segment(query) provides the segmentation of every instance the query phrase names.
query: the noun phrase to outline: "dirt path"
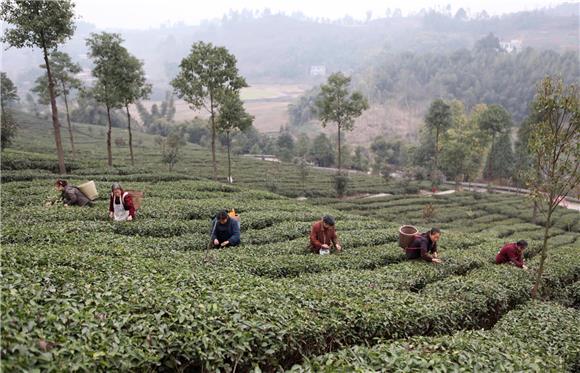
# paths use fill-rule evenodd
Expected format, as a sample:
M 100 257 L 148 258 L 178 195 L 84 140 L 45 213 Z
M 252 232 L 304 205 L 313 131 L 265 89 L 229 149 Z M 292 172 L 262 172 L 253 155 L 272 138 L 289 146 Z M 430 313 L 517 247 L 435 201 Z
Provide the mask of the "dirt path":
M 565 199 L 559 206 L 578 211 L 580 212 L 580 203 L 572 201 Z M 488 192 L 488 188 L 462 186 L 462 189 L 465 190 L 479 192 Z M 449 190 L 435 193 L 433 194 L 437 195 L 443 195 L 455 193 L 455 190 Z M 499 193 L 522 195 L 521 193 L 517 193 L 503 190 L 494 190 L 494 192 Z

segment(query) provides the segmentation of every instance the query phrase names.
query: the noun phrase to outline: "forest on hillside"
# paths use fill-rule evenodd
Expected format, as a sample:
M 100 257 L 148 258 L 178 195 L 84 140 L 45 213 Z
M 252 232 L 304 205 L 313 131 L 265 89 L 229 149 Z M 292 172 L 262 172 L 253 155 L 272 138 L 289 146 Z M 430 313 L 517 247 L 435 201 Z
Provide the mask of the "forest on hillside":
M 154 84 L 154 98 L 162 99 L 168 87 L 168 83 L 175 75 L 180 60 L 188 51 L 193 42 L 202 40 L 226 47 L 236 56 L 241 73 L 251 82 L 294 82 L 319 83 L 319 78 L 310 76 L 310 67 L 324 65 L 327 72 L 340 71 L 348 73 L 364 68 L 384 54 L 396 55 L 403 52 L 416 54 L 433 53 L 449 53 L 473 47 L 477 41 L 492 31 L 501 41 L 521 40 L 523 48 L 531 47 L 540 51 L 551 49 L 559 53 L 567 51 L 578 52 L 579 10 L 577 4 L 563 4 L 553 8 L 490 17 L 486 12 L 471 15 L 461 8 L 452 14 L 450 9 L 426 9 L 416 14 L 403 17 L 400 11 L 387 9 L 384 14 L 368 14 L 368 20 L 358 21 L 348 17 L 339 20 L 317 19 L 309 18 L 300 13 L 292 14 L 274 13 L 267 9 L 260 11 L 233 11 L 219 19 L 209 20 L 197 26 L 177 24 L 144 30 L 114 29 L 105 31 L 122 33 L 128 49 L 143 61 L 148 78 Z M 36 51 L 8 49 L 3 55 L 3 69 L 17 84 L 21 91 L 28 90 L 40 72 L 41 59 Z M 95 26 L 78 20 L 76 33 L 61 49 L 77 59 L 86 70 L 91 66 L 84 41 L 90 33 L 99 31 Z

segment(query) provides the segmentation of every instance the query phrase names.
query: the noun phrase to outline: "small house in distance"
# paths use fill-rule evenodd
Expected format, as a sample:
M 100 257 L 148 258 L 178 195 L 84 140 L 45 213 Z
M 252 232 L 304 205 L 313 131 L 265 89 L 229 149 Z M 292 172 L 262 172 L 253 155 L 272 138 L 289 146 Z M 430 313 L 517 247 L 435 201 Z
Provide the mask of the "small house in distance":
M 312 65 L 310 68 L 310 76 L 314 77 L 318 76 L 322 76 L 322 77 L 326 76 L 326 66 L 324 65 Z
M 509 53 L 517 53 L 521 51 L 522 49 L 522 41 L 518 39 L 513 39 L 515 40 L 505 41 L 500 41 L 500 45 L 501 49 Z

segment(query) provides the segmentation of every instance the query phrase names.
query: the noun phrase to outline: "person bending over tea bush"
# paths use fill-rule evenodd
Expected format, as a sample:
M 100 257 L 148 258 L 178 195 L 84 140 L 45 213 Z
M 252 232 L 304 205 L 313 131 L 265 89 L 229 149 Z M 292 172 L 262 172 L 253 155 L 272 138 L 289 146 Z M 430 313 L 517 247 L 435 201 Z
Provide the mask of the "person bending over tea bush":
M 409 246 L 405 251 L 407 259 L 416 259 L 420 258 L 426 261 L 436 263 L 441 263 L 441 259 L 438 258 L 437 247 L 437 243 L 441 236 L 441 231 L 437 228 L 432 228 L 430 231 L 417 235 Z
M 214 247 L 221 247 L 236 246 L 240 244 L 241 240 L 239 221 L 229 216 L 228 212 L 225 210 L 221 210 L 212 221 L 212 228 L 211 239 Z
M 82 193 L 76 186 L 72 186 L 67 183 L 68 182 L 59 178 L 55 183 L 55 189 L 61 193 L 62 199 L 64 206 L 73 206 L 75 205 L 83 207 L 84 206 L 92 206 L 92 203 L 89 198 Z
M 496 256 L 496 264 L 508 263 L 520 268 L 527 269 L 523 256 L 524 250 L 528 247 L 528 243 L 524 240 L 521 240 L 515 243 L 510 243 L 503 246 L 500 250 Z
M 314 253 L 320 254 L 321 253 L 329 253 L 332 247 L 333 247 L 340 252 L 342 248 L 338 240 L 335 228 L 335 221 L 333 217 L 329 215 L 324 215 L 322 219 L 314 223 L 313 224 L 311 229 L 309 249 Z

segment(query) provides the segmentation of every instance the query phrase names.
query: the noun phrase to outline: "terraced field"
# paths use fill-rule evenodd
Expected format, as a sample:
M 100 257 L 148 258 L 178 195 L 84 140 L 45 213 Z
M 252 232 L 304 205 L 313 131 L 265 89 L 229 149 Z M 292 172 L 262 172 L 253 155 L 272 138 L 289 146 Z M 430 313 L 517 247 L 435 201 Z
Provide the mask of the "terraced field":
M 551 372 L 578 371 L 580 358 L 580 223 L 577 211 L 558 210 L 552 233 L 542 299 L 531 302 L 530 296 L 543 226 L 532 223 L 531 209 L 525 199 L 503 195 L 466 193 L 434 197 L 401 194 L 425 186 L 420 183 L 400 184 L 362 175 L 352 178 L 351 200 L 333 199 L 330 174 L 311 170 L 305 184 L 294 165 L 235 159 L 235 185 L 210 181 L 209 151 L 191 146 L 184 148 L 183 158 L 173 173 L 165 171 L 152 137 L 138 133 L 137 166 L 127 166 L 128 149 L 114 149 L 115 168 L 106 170 L 104 141 L 95 126 L 76 125 L 80 159 L 69 163 L 71 184 L 94 179 L 102 196 L 113 181 L 120 181 L 125 188 L 145 191 L 145 199 L 135 222 L 113 223 L 107 219 L 108 200 L 102 198 L 91 208 L 43 207 L 52 194 L 56 163 L 43 122 L 23 115 L 14 148 L 4 151 L 1 166 L 1 371 L 158 371 L 163 372 L 328 371 L 518 371 Z M 412 223 L 422 229 L 438 225 L 444 229 L 440 245 L 441 265 L 406 260 L 397 243 L 399 225 Z M 234 207 L 241 215 L 242 245 L 236 248 L 206 251 L 211 217 L 218 209 Z M 327 213 L 335 216 L 344 252 L 320 257 L 305 250 L 311 223 Z M 527 258 L 530 271 L 492 264 L 495 255 L 502 243 L 524 238 L 530 242 Z M 394 193 L 386 198 L 355 198 L 361 193 Z M 429 202 L 435 211 L 427 220 L 422 211 Z M 314 197 L 302 202 L 293 198 L 301 194 Z
M 2 367 L 7 371 L 29 370 L 88 371 L 158 370 L 163 371 L 222 371 L 275 370 L 318 371 L 392 369 L 416 369 L 504 371 L 512 370 L 553 371 L 575 370 L 580 356 L 579 310 L 567 307 L 579 304 L 580 249 L 577 241 L 560 243 L 549 258 L 543 301 L 529 301 L 538 242 L 532 242 L 528 255 L 531 272 L 493 264 L 493 257 L 504 240 L 482 229 L 483 234 L 446 231 L 441 243 L 442 266 L 406 260 L 396 242 L 399 222 L 391 217 L 377 218 L 390 208 L 346 209 L 348 202 L 309 204 L 263 191 L 199 180 L 157 181 L 132 181 L 129 174 L 124 186 L 145 191 L 146 200 L 135 222 L 117 224 L 107 221 L 107 200 L 99 200 L 93 208 L 42 207 L 50 189 L 45 179 L 2 183 Z M 223 207 L 235 207 L 242 217 L 242 247 L 205 252 L 211 214 Z M 334 214 L 345 250 L 341 254 L 326 256 L 309 255 L 305 249 L 310 223 L 325 213 Z M 503 200 L 506 210 L 497 209 L 496 215 L 507 216 L 510 204 Z M 98 188 L 105 191 L 109 182 L 97 181 Z M 497 225 L 495 220 L 485 223 L 491 232 Z M 403 204 L 416 198 L 396 197 Z M 359 215 L 377 209 L 377 216 Z M 494 351 L 502 354 L 502 359 L 493 359 Z M 485 203 L 494 206 L 494 195 Z

